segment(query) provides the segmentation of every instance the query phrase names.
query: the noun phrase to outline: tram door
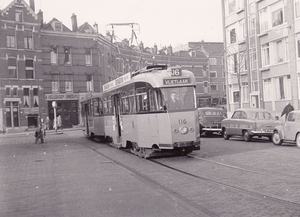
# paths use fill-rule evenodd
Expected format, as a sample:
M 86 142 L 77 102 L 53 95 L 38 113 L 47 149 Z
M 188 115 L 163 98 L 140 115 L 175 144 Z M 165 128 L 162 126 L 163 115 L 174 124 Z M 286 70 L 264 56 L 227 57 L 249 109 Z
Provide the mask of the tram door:
M 120 99 L 120 94 L 117 94 L 113 96 L 114 108 L 114 113 L 116 124 L 115 122 L 116 126 L 117 135 L 119 138 L 120 140 L 121 134 L 121 128 L 120 111 L 121 102 L 120 104 L 121 97 Z
M 84 103 L 85 118 L 86 131 L 86 135 L 89 135 L 89 114 L 90 110 L 89 107 L 90 103 L 86 103 L 85 105 Z

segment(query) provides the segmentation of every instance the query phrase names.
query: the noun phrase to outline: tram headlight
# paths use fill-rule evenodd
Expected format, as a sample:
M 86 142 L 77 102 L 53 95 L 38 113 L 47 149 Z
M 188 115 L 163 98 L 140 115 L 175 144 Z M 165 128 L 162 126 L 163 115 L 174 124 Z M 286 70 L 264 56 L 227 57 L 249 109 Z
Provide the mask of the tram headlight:
M 182 133 L 180 134 L 186 134 L 188 132 L 188 128 L 186 127 L 182 127 L 178 130 Z

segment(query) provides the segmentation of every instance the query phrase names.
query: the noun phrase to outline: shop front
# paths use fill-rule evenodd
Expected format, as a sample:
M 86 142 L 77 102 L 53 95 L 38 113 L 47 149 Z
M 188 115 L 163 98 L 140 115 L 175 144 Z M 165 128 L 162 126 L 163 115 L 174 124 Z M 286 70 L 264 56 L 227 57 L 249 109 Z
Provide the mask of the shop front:
M 52 106 L 52 101 L 56 101 L 57 106 L 56 110 L 56 114 L 57 118 L 60 114 L 61 117 L 62 123 L 63 128 L 70 128 L 74 126 L 79 124 L 78 109 L 78 102 L 79 98 L 78 94 L 45 94 L 45 98 L 47 102 L 49 119 L 50 119 L 49 125 L 50 129 L 53 129 L 54 113 L 54 109 Z

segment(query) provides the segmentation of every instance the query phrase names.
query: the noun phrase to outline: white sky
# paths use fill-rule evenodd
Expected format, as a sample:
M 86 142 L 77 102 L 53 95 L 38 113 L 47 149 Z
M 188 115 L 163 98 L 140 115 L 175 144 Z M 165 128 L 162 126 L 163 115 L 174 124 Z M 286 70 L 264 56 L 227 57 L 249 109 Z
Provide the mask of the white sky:
M 71 21 L 71 17 L 74 12 L 77 16 L 78 27 L 87 21 L 92 27 L 95 22 L 98 24 L 99 32 L 104 35 L 107 29 L 110 29 L 108 24 L 113 23 L 138 23 L 140 31 L 136 31 L 137 39 L 138 42 L 142 41 L 145 47 L 153 47 L 154 43 L 157 44 L 159 49 L 164 46 L 172 45 L 174 47 L 187 44 L 189 42 L 197 42 L 203 40 L 206 42 L 223 42 L 221 0 L 85 0 L 81 1 L 77 0 L 35 0 L 35 11 L 36 13 L 41 9 L 44 15 L 44 22 L 49 22 L 52 18 L 56 18 L 70 29 L 72 29 Z M 131 37 L 131 27 L 115 27 L 115 33 L 119 40 Z M 13 0 L 0 0 L 0 8 L 1 10 L 10 4 Z M 29 5 L 29 0 L 24 1 Z

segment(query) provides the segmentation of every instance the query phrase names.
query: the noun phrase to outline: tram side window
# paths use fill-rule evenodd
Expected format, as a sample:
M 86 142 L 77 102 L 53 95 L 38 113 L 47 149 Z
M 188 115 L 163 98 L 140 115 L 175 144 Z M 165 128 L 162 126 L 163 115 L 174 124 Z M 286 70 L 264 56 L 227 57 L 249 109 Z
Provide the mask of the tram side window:
M 157 111 L 156 96 L 156 92 L 151 88 L 148 89 L 149 101 L 149 105 L 150 111 Z
M 136 104 L 135 100 L 134 89 L 130 89 L 128 92 L 128 101 L 129 103 L 130 113 L 136 113 Z
M 129 113 L 130 109 L 129 108 L 129 102 L 128 97 L 126 93 L 122 93 L 122 113 Z
M 94 103 L 94 116 L 99 116 L 103 114 L 102 109 L 102 101 L 101 103 L 100 99 L 95 99 L 93 103 Z
M 104 114 L 112 114 L 112 108 L 111 99 L 110 97 L 106 97 L 103 102 L 103 106 Z
M 136 88 L 136 94 L 137 104 L 137 108 L 139 112 L 147 111 L 149 110 L 148 103 L 149 105 L 148 100 L 146 89 L 146 87 L 139 87 L 141 88 Z

